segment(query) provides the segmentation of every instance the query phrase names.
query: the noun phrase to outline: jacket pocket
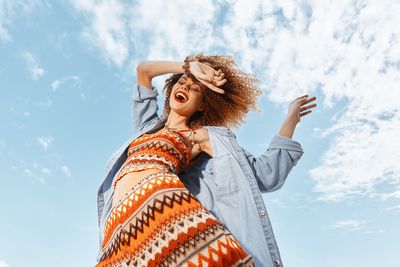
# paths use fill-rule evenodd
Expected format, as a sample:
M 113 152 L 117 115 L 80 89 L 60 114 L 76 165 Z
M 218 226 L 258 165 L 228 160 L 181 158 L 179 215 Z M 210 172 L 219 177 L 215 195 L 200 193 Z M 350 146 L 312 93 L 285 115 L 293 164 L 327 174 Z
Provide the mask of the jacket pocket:
M 224 199 L 232 197 L 239 194 L 240 190 L 239 191 L 238 174 L 236 169 L 235 171 L 234 160 L 233 155 L 229 154 L 223 154 L 225 155 L 220 155 L 216 157 L 214 162 L 215 168 L 215 173 L 216 195 L 216 199 Z

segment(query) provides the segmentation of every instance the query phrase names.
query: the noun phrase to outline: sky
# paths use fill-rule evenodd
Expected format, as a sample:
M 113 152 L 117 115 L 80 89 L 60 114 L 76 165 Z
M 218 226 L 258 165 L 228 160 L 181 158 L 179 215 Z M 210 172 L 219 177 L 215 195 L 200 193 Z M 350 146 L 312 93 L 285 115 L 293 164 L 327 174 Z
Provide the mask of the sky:
M 287 0 L 275 1 L 259 0 L 133 1 L 111 0 L 0 0 L 0 214 L 0 267 L 16 267 L 93 266 L 98 252 L 97 191 L 103 180 L 106 163 L 111 154 L 134 133 L 130 107 L 132 92 L 136 85 L 136 66 L 140 60 L 166 60 L 183 61 L 186 55 L 198 52 L 233 55 L 240 69 L 255 74 L 260 80 L 263 93 L 258 102 L 259 110 L 249 113 L 245 123 L 234 130 L 240 144 L 255 155 L 260 155 L 281 127 L 291 101 L 304 94 L 317 97 L 317 107 L 300 121 L 292 138 L 302 145 L 304 153 L 280 190 L 263 195 L 285 267 L 351 267 L 400 266 L 400 228 L 400 143 L 398 139 L 400 129 L 400 1 L 367 1 Z M 153 83 L 160 92 L 167 75 L 153 78 Z M 164 98 L 160 96 L 160 108 Z

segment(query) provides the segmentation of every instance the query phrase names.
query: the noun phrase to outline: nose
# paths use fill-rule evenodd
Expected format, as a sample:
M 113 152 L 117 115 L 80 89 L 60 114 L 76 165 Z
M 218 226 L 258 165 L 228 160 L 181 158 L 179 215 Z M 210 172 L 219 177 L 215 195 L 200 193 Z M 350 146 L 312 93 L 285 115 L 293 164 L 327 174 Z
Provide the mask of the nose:
M 186 81 L 182 86 L 186 91 L 190 91 L 189 90 L 191 87 L 192 82 L 188 80 L 186 80 Z
M 186 84 L 183 84 L 182 87 L 184 90 L 189 91 L 189 90 Z

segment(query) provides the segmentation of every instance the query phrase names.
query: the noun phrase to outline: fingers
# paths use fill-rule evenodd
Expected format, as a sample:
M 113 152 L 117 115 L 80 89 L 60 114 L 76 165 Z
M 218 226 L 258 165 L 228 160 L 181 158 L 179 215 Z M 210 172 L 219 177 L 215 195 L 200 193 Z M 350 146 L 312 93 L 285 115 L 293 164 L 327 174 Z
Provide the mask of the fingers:
M 226 83 L 228 81 L 225 79 L 221 81 L 218 81 L 214 80 L 213 83 L 214 85 L 219 87 L 220 86 Z
M 227 79 L 224 79 L 224 73 L 220 72 L 217 72 L 222 74 L 219 76 L 215 76 L 211 77 L 207 75 L 203 74 L 197 74 L 196 77 L 197 79 L 205 81 L 216 86 L 220 86 L 226 83 L 227 81 Z
M 218 76 L 214 76 L 214 80 L 220 81 L 221 80 L 226 76 L 224 75 L 226 74 L 222 73 Z
M 316 100 L 316 97 L 312 97 L 308 99 L 306 98 L 310 95 L 307 94 L 296 98 L 295 100 L 307 100 L 306 103 L 308 103 L 312 101 Z
M 202 71 L 202 73 L 196 73 L 195 77 L 202 83 L 208 87 L 210 89 L 218 93 L 223 94 L 225 93 L 225 91 L 219 87 L 227 82 L 227 79 L 223 78 L 225 77 L 225 75 L 220 68 L 218 71 L 213 68 L 207 64 L 199 63 L 201 67 Z
M 308 99 L 307 100 L 308 95 L 304 95 L 304 96 L 299 97 L 292 101 L 295 102 L 299 101 L 300 102 L 302 106 L 311 102 L 317 99 L 316 97 L 312 97 Z
M 219 88 L 213 84 L 209 82 L 202 80 L 200 80 L 200 82 L 207 86 L 209 89 L 221 94 L 223 94 L 226 92 L 223 89 Z
M 311 105 L 305 106 L 300 108 L 300 111 L 306 110 L 317 106 L 317 104 L 313 104 Z
M 298 99 L 304 98 L 308 96 L 308 94 L 301 96 L 297 98 L 296 97 L 296 101 Z
M 224 79 L 225 75 L 222 71 L 221 69 L 217 70 L 216 70 L 212 67 L 208 65 L 203 63 L 199 63 L 203 72 L 204 73 L 199 74 L 198 76 L 204 80 L 208 81 L 209 82 L 213 82 L 213 80 L 220 81 Z
M 310 110 L 299 114 L 300 117 L 302 117 L 310 113 L 311 113 L 312 110 Z
M 212 78 L 205 74 L 201 73 L 196 73 L 195 77 L 199 79 L 204 80 L 208 82 L 211 82 L 212 80 Z
M 226 92 L 224 90 L 213 85 L 210 87 L 209 86 L 210 89 L 218 93 L 223 94 Z
M 316 97 L 312 97 L 312 98 L 306 100 L 304 104 L 306 104 L 315 100 L 316 100 Z

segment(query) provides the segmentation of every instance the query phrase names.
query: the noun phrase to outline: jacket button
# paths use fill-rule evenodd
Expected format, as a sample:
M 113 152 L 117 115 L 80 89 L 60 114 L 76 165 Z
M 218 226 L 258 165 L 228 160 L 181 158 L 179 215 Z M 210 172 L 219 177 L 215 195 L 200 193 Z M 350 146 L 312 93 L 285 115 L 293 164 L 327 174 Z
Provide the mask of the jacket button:
M 279 267 L 280 266 L 280 262 L 277 258 L 275 261 L 274 259 L 274 263 L 276 267 Z
M 261 216 L 264 216 L 266 214 L 265 210 L 261 210 L 260 213 Z

